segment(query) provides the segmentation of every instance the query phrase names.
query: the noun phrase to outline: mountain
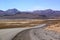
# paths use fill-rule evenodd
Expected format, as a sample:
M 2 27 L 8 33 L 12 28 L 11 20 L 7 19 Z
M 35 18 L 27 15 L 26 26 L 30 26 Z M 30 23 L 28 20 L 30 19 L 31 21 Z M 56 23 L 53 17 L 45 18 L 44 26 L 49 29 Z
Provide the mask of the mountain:
M 15 9 L 9 9 L 5 11 L 0 10 L 0 19 L 6 19 L 4 18 L 9 19 L 54 19 L 52 18 L 56 19 L 60 19 L 60 11 L 53 10 L 49 9 L 43 10 L 36 10 L 32 12 L 26 12 L 28 11 L 23 12 L 25 11 L 20 11 L 14 8 Z
M 17 13 L 18 12 L 20 12 L 18 10 L 14 8 L 15 9 L 9 9 L 4 12 L 8 15 L 13 15 Z
M 0 17 L 6 14 L 5 13 L 5 12 L 1 10 L 0 11 Z
M 49 18 L 60 18 L 60 11 L 50 10 L 52 9 L 49 9 L 45 10 L 39 10 L 32 12 L 40 15 L 44 15 Z

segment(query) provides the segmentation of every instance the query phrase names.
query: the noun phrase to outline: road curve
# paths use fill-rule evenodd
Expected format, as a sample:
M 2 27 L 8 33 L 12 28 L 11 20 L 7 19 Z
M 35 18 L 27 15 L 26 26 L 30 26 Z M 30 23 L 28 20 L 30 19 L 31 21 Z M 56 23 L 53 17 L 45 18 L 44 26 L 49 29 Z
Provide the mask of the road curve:
M 0 40 L 12 40 L 13 37 L 18 33 L 24 30 L 34 28 L 44 27 L 46 24 L 42 24 L 34 27 L 22 28 L 16 28 L 4 29 L 0 29 Z

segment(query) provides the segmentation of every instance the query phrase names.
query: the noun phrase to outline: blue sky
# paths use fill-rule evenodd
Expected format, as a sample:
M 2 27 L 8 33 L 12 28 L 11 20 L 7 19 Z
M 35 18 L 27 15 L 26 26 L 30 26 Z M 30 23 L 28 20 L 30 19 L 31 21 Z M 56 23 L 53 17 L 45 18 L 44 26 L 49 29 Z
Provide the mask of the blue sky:
M 60 10 L 60 0 L 0 0 L 0 8 L 1 10 L 5 10 L 15 8 L 22 11 L 29 11 L 38 10 L 51 9 L 56 10 Z

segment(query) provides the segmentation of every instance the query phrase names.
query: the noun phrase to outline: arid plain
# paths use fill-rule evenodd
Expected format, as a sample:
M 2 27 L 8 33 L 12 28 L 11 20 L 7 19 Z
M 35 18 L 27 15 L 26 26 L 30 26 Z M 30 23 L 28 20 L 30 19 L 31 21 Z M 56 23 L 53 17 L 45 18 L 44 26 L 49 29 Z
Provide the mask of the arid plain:
M 32 27 L 37 25 L 42 24 L 46 22 L 45 20 L 35 19 L 3 19 L 5 20 L 1 19 L 0 22 L 0 28 L 12 28 L 25 27 Z

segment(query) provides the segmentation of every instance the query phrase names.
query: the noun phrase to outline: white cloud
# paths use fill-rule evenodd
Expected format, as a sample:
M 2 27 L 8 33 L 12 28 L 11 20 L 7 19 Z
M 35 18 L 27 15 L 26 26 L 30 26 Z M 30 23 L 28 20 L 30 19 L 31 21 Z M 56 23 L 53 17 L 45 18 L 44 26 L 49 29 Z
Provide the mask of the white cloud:
M 46 8 L 39 6 L 34 6 L 28 9 L 27 10 L 31 11 L 38 10 L 42 10 L 46 9 Z

